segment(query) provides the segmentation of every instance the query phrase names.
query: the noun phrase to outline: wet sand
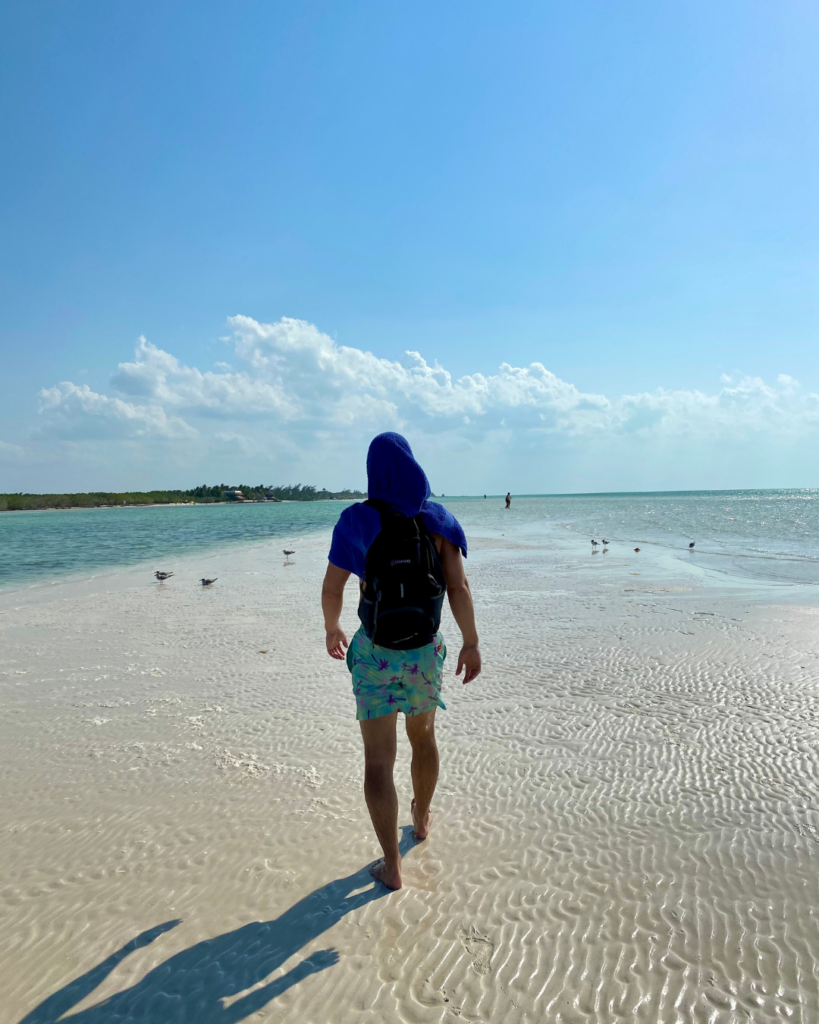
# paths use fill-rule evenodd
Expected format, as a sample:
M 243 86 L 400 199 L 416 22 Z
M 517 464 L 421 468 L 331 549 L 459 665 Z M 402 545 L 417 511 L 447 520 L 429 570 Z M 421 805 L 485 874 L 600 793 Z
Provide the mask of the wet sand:
M 0 1021 L 46 1024 L 65 1018 L 80 1024 L 265 1021 L 366 1022 L 751 1022 L 819 1020 L 819 804 L 819 608 L 811 593 L 719 583 L 719 577 L 678 570 L 647 550 L 589 557 L 586 551 L 476 539 L 469 561 L 485 660 L 484 676 L 467 689 L 454 678 L 456 631 L 447 619 L 450 659 L 439 723 L 442 769 L 432 836 L 422 845 L 411 841 L 408 755 L 402 744 L 397 767 L 405 852 L 405 889 L 390 894 L 365 872 L 378 851 L 361 794 L 362 759 L 348 672 L 325 655 L 317 601 L 327 538 L 300 539 L 292 566 L 270 544 L 228 548 L 166 564 L 0 594 L 2 792 Z M 176 572 L 164 587 L 150 581 L 154 567 Z M 354 590 L 350 586 L 344 624 L 354 631 Z M 195 584 L 200 576 L 220 577 L 210 590 Z

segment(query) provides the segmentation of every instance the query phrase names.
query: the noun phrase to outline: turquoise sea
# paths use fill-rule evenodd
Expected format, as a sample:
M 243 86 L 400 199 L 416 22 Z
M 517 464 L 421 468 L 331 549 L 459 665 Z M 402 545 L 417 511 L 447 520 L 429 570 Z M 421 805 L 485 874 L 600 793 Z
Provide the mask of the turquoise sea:
M 619 544 L 650 546 L 665 550 L 709 569 L 770 582 L 812 585 L 819 583 L 819 489 L 787 490 L 674 492 L 513 497 L 512 509 L 505 511 L 501 496 L 441 498 L 461 520 L 467 534 L 547 543 L 558 529 L 562 539 L 577 537 L 579 554 L 589 552 L 589 538 L 610 540 L 613 552 Z M 327 502 L 135 507 L 0 513 L 0 586 L 17 586 L 47 581 L 71 574 L 91 572 L 151 561 L 160 569 L 167 560 L 195 551 L 267 539 L 282 547 L 309 533 L 330 530 L 347 502 Z M 696 541 L 693 553 L 687 549 L 690 540 Z

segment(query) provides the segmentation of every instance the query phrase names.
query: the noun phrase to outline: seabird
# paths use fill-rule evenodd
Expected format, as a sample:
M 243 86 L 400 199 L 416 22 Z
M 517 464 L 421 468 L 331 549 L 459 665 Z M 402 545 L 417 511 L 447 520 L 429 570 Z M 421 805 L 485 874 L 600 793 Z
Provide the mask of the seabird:
M 689 549 L 693 549 L 695 545 L 695 541 L 694 543 L 693 541 L 688 544 Z
M 154 574 L 155 578 L 161 583 L 175 574 L 172 572 L 168 573 L 168 572 L 156 571 Z
M 288 556 L 295 553 L 295 552 L 296 551 L 292 550 L 283 549 L 283 555 Z
M 604 546 L 609 544 L 607 543 L 609 543 L 606 539 L 602 539 L 602 543 Z
M 210 579 L 206 578 L 202 578 L 199 582 L 204 586 L 209 586 L 215 582 L 219 578 Z
M 596 546 L 595 547 L 599 544 L 598 543 L 596 540 L 592 539 L 591 542 L 592 546 Z

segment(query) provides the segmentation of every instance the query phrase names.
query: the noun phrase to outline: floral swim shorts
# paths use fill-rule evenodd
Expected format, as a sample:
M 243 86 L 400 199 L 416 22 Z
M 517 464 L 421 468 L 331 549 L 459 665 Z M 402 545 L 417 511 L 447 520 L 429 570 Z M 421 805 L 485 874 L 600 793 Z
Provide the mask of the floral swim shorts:
M 440 631 L 432 644 L 412 650 L 395 650 L 375 645 L 360 628 L 354 636 L 347 651 L 346 662 L 352 676 L 352 684 L 357 706 L 356 720 L 375 718 L 398 711 L 410 716 L 429 711 L 435 707 L 446 708 L 440 696 L 446 647 Z

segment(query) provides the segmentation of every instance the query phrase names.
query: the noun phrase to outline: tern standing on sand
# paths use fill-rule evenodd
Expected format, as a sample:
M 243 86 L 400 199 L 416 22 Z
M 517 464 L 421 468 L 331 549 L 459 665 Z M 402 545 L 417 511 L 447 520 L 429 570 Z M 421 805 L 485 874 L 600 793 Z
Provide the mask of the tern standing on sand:
M 398 833 L 398 802 L 393 778 L 398 710 L 405 715 L 407 735 L 412 748 L 413 822 L 417 839 L 426 839 L 432 823 L 430 807 L 438 776 L 439 757 L 434 730 L 435 710 L 446 708 L 440 696 L 446 647 L 438 627 L 444 590 L 463 639 L 456 672 L 468 684 L 482 671 L 472 598 L 463 563 L 467 544 L 461 525 L 442 505 L 428 500 L 431 492 L 426 475 L 414 458 L 408 442 L 398 433 L 383 433 L 374 438 L 367 454 L 368 501 L 345 508 L 335 528 L 322 593 L 328 655 L 348 663 L 365 753 L 364 795 L 384 857 L 371 868 L 372 875 L 394 890 L 402 886 Z M 339 623 L 345 584 L 352 573 L 360 578 L 359 615 L 363 624 L 349 643 Z M 412 632 L 404 637 L 394 623 L 404 621 Z

